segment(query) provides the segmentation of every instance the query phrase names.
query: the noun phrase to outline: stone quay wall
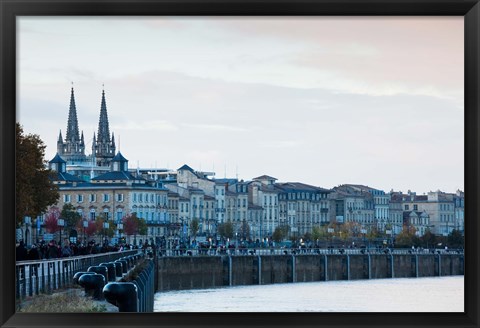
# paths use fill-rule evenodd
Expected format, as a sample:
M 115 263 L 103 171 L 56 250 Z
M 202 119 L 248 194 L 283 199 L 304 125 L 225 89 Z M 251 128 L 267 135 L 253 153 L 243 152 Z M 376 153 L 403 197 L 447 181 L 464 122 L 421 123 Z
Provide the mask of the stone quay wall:
M 218 287 L 248 285 L 264 285 L 268 284 L 323 281 L 395 278 L 405 278 L 464 275 L 464 254 L 305 254 L 303 255 L 290 255 L 196 256 L 157 257 L 158 282 L 157 291 L 214 288 Z

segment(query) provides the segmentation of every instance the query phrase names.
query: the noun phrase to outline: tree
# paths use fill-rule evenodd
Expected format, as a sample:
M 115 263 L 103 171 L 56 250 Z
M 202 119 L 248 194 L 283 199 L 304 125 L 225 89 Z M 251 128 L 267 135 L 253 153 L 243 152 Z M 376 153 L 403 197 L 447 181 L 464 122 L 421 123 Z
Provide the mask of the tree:
M 135 211 L 134 213 L 125 216 L 122 220 L 124 233 L 129 236 L 134 235 L 139 232 L 138 231 L 138 220 L 136 216 L 136 215 Z
M 404 225 L 404 227 L 402 231 L 396 236 L 395 241 L 395 246 L 400 247 L 406 247 L 408 248 L 412 246 L 419 246 L 421 241 L 420 242 L 420 238 L 416 235 L 416 229 L 411 225 Z
M 240 236 L 244 239 L 246 239 L 250 238 L 250 227 L 248 223 L 244 218 L 239 228 L 239 232 Z
M 72 204 L 68 203 L 63 206 L 61 213 L 61 218 L 64 219 L 65 223 L 65 228 L 72 228 L 76 227 L 77 223 L 82 219 L 82 216 L 76 211 L 74 206 Z
M 464 237 L 459 230 L 454 229 L 448 236 L 448 246 L 454 248 L 463 248 L 464 246 Z
M 88 225 L 85 229 L 85 234 L 89 237 L 93 236 L 97 231 L 97 226 L 94 220 L 88 220 Z
M 281 242 L 286 236 L 284 232 L 285 231 L 281 226 L 277 226 L 274 231 L 272 235 L 272 237 L 273 241 L 277 242 Z
M 199 228 L 199 220 L 195 218 L 191 221 L 190 225 L 190 229 L 191 233 L 194 237 L 195 239 L 197 232 L 198 234 Z
M 136 243 L 136 238 L 137 234 L 142 235 L 146 235 L 147 233 L 147 226 L 146 222 L 142 219 L 137 217 L 136 213 L 134 211 L 132 214 L 128 215 L 125 216 L 122 220 L 123 225 L 124 229 L 124 233 L 128 236 L 134 236 L 134 240 Z
M 281 242 L 283 240 L 287 237 L 290 230 L 290 226 L 288 225 L 282 225 L 276 227 L 272 235 L 272 237 L 273 241 L 277 242 Z
M 25 216 L 35 217 L 40 214 L 45 212 L 49 206 L 57 203 L 59 196 L 58 189 L 50 179 L 51 171 L 45 168 L 46 161 L 44 159 L 45 149 L 45 145 L 38 135 L 30 134 L 24 135 L 23 128 L 18 122 L 16 125 L 16 163 L 15 184 L 16 188 L 15 192 L 16 202 L 16 220 L 17 226 L 21 224 Z
M 233 225 L 231 221 L 229 221 L 219 224 L 219 225 L 217 229 L 219 235 L 225 238 L 233 238 L 234 233 L 234 229 Z
M 50 233 L 54 233 L 61 230 L 62 227 L 58 225 L 58 220 L 60 217 L 60 212 L 58 208 L 56 207 L 51 207 L 48 212 L 47 211 L 46 217 L 44 222 L 46 231 Z
M 423 246 L 427 248 L 434 247 L 436 246 L 437 240 L 436 236 L 429 230 L 431 229 L 427 229 L 425 233 L 420 239 L 421 242 Z

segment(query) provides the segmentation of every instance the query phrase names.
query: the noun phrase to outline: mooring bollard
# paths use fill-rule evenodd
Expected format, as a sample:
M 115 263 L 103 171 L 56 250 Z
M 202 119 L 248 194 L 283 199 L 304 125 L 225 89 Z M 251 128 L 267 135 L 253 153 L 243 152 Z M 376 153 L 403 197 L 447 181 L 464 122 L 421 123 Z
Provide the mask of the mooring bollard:
M 84 287 L 87 295 L 92 295 L 94 299 L 98 300 L 102 300 L 104 299 L 103 295 L 102 290 L 105 284 L 105 277 L 101 274 L 92 273 L 94 274 L 84 274 L 79 277 L 78 281 L 80 286 Z
M 110 263 L 102 263 L 98 266 L 103 266 L 107 268 L 107 273 L 108 281 L 111 282 L 116 280 L 116 273 L 115 266 L 113 263 L 109 262 Z
M 115 271 L 116 277 L 122 277 L 122 268 L 123 266 L 121 262 L 116 261 L 114 262 L 113 263 L 115 267 Z
M 122 264 L 122 273 L 127 273 L 128 271 L 128 263 L 127 261 L 123 259 L 120 259 L 115 261 L 116 262 L 118 262 Z
M 108 283 L 103 289 L 103 293 L 107 301 L 112 304 L 118 307 L 120 312 L 138 312 L 138 292 L 137 288 L 135 284 L 130 282 L 114 282 L 112 283 Z
M 84 274 L 96 274 L 93 272 L 78 272 L 73 276 L 73 280 L 72 278 L 74 284 L 79 284 L 78 279 Z
M 92 266 L 87 269 L 87 272 L 94 272 L 100 274 L 101 274 L 104 276 L 106 283 L 108 280 L 108 271 L 107 267 L 103 266 Z

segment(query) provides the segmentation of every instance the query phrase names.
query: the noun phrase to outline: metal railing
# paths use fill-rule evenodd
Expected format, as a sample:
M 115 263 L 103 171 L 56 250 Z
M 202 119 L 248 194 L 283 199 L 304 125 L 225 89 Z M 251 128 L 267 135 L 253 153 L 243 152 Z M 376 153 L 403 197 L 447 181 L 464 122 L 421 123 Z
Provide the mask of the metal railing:
M 379 248 L 375 247 L 369 248 L 273 248 L 264 247 L 256 248 L 223 248 L 214 247 L 210 248 L 198 248 L 158 249 L 157 256 L 205 256 L 240 255 L 246 256 L 251 255 L 299 255 L 332 254 L 336 254 L 340 255 L 345 254 L 427 254 L 443 254 L 448 255 L 459 254 L 463 254 L 464 249 L 436 249 L 432 248 L 428 249 L 424 248 L 420 249 L 398 248 Z
M 42 293 L 50 293 L 56 290 L 72 286 L 72 279 L 74 274 L 81 271 L 86 271 L 91 266 L 96 266 L 101 263 L 113 261 L 125 256 L 137 254 L 139 250 L 126 250 L 128 251 L 104 253 L 96 255 L 80 256 L 61 258 L 50 260 L 20 261 L 16 263 L 16 299 L 20 300 L 24 299 L 28 296 L 38 295 Z

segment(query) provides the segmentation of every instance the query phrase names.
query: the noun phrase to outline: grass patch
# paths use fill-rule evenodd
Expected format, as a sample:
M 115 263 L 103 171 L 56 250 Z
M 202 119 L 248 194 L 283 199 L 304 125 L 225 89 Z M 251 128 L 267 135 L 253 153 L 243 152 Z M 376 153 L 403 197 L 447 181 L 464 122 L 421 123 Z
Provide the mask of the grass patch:
M 106 312 L 107 310 L 106 306 L 102 304 L 99 304 L 91 298 L 83 296 L 75 290 L 61 293 L 57 293 L 50 295 L 42 294 L 27 300 L 17 307 L 17 312 L 41 313 L 76 312 Z

